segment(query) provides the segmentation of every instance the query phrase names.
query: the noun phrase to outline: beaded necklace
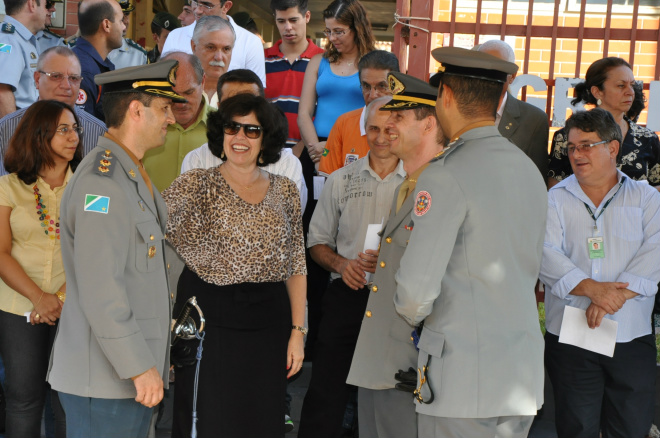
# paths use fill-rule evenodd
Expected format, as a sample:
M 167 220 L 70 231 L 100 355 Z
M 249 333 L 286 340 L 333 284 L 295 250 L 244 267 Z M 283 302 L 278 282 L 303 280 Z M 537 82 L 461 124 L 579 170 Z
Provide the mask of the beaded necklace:
M 48 235 L 50 239 L 60 239 L 60 230 L 59 217 L 56 223 L 48 213 L 48 210 L 41 200 L 42 196 L 39 191 L 37 184 L 33 186 L 36 204 L 37 214 L 46 235 Z

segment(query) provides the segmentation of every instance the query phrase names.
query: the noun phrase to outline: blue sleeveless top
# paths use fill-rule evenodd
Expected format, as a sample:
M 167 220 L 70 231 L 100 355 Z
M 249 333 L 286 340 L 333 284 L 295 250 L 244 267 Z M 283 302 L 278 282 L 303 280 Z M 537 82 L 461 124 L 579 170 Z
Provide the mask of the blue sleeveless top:
M 319 66 L 317 81 L 316 85 L 317 103 L 314 122 L 315 129 L 318 137 L 327 137 L 337 118 L 344 113 L 363 107 L 365 104 L 363 95 L 361 89 L 358 73 L 348 76 L 340 76 L 336 75 L 331 71 L 330 64 L 327 58 L 323 57 Z

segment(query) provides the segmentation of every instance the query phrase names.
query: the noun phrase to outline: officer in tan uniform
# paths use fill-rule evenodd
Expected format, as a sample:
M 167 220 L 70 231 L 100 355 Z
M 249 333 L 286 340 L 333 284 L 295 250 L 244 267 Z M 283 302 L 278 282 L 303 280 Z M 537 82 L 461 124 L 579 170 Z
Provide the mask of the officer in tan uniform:
M 153 407 L 163 398 L 163 389 L 168 381 L 171 306 L 164 253 L 165 230 L 167 209 L 160 195 L 144 169 L 141 160 L 145 152 L 164 143 L 168 125 L 174 123 L 171 104 L 186 101 L 172 90 L 176 61 L 171 60 L 145 66 L 109 72 L 95 76 L 96 85 L 103 85 L 107 104 L 104 108 L 108 132 L 98 140 L 98 145 L 81 162 L 70 182 L 61 204 L 62 255 L 67 277 L 67 298 L 52 353 L 48 381 L 59 394 L 67 419 L 67 433 L 70 438 L 107 437 L 146 438 Z
M 416 180 L 432 158 L 443 151 L 442 137 L 435 113 L 435 103 L 437 89 L 418 79 L 398 72 L 388 74 L 388 81 L 393 94 L 392 99 L 380 109 L 390 112 L 385 128 L 390 140 L 390 151 L 401 160 L 407 175 L 406 179 L 396 190 L 389 216 L 383 232 L 379 255 L 364 317 L 362 323 L 347 382 L 358 387 L 358 414 L 361 438 L 417 438 L 416 417 L 412 394 L 394 389 L 396 383 L 395 374 L 399 369 L 406 370 L 416 365 L 417 353 L 411 339 L 412 327 L 395 313 L 393 298 L 396 288 L 395 276 L 412 230 L 411 212 L 413 207 L 413 197 L 408 195 L 413 191 Z

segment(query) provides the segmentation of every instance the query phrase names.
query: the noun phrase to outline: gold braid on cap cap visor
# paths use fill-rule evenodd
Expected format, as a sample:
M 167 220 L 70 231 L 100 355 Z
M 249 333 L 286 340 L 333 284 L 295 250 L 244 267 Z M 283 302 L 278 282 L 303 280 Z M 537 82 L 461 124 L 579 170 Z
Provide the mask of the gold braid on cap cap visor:
M 168 91 L 160 89 L 153 89 L 149 88 L 147 89 L 141 89 L 140 91 L 156 95 L 160 95 L 169 98 L 182 99 L 182 96 L 179 95 L 172 91 Z
M 132 88 L 145 87 L 171 87 L 172 85 L 170 82 L 166 81 L 137 81 L 132 84 Z
M 396 95 L 392 95 L 392 99 L 395 100 L 418 103 L 435 107 L 436 105 L 436 101 L 427 99 L 410 96 Z

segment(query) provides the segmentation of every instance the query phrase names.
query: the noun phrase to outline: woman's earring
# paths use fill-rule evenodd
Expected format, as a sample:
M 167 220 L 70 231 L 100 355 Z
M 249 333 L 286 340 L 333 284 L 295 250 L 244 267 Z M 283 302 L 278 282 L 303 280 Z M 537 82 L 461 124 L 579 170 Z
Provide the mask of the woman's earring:
M 263 150 L 261 150 L 258 157 L 258 163 L 263 165 L 264 164 L 263 155 Z
M 221 151 L 220 156 L 219 158 L 223 161 L 226 161 L 226 155 L 224 149 L 224 147 Z
M 597 99 L 597 103 L 596 101 L 597 106 L 603 105 L 602 104 L 602 103 L 601 99 Z

